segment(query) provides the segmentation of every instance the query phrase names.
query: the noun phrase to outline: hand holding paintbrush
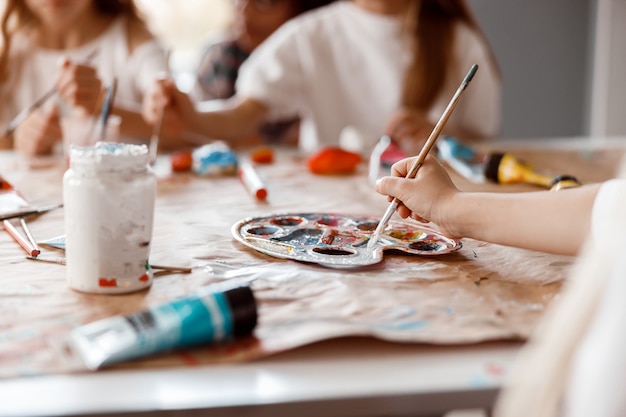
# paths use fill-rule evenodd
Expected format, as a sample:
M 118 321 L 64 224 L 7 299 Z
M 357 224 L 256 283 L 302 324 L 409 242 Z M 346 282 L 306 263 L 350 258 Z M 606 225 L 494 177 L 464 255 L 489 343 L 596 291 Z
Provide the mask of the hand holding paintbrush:
M 444 126 L 458 103 L 460 97 L 475 74 L 478 68 L 478 65 L 473 65 L 470 69 L 458 88 L 424 145 L 407 174 L 405 178 L 414 178 L 424 162 L 425 159 L 438 138 Z M 394 212 L 395 212 L 401 202 L 399 199 L 394 197 L 380 221 L 375 231 L 368 242 L 368 249 L 373 249 Z
M 57 85 L 55 84 L 31 104 L 20 111 L 8 124 L 4 134 L 6 136 L 10 136 L 21 123 L 33 112 L 39 108 L 58 92 Z M 97 55 L 99 49 L 96 49 L 87 55 L 83 61 L 83 64 L 89 64 L 93 58 Z

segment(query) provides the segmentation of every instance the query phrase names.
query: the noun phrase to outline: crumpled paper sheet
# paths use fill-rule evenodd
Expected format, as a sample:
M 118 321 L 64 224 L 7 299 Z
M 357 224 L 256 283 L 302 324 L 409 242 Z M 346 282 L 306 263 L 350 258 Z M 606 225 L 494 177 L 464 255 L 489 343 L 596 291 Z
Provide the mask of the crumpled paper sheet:
M 75 357 L 64 355 L 63 342 L 73 327 L 117 314 L 127 314 L 183 296 L 204 285 L 226 281 L 250 283 L 258 300 L 259 323 L 253 337 L 227 345 L 199 347 L 118 365 L 122 369 L 186 365 L 251 360 L 324 339 L 354 335 L 363 335 L 399 342 L 442 344 L 464 344 L 492 340 L 524 340 L 532 331 L 546 306 L 557 295 L 574 259 L 463 239 L 463 248 L 455 254 L 431 257 L 387 255 L 382 263 L 356 270 L 339 270 L 270 257 L 237 243 L 231 236 L 229 227 L 240 219 L 284 212 L 310 211 L 373 215 L 382 216 L 388 201 L 374 192 L 364 172 L 350 177 L 320 177 L 307 173 L 303 159 L 292 152 L 279 152 L 275 164 L 258 168 L 269 190 L 268 203 L 260 203 L 251 198 L 235 177 L 199 178 L 189 175 L 169 175 L 166 160 L 158 161 L 159 183 L 151 257 L 151 263 L 194 267 L 192 275 L 159 275 L 148 291 L 116 296 L 77 293 L 66 286 L 64 266 L 27 261 L 23 252 L 7 234 L 0 235 L 0 376 L 9 377 L 82 371 Z M 63 167 L 58 165 L 30 171 L 10 152 L 0 152 L 0 170 L 34 205 L 61 202 Z M 573 174 L 585 181 L 612 177 L 612 168 L 602 153 L 601 162 L 581 152 L 564 154 Z M 31 231 L 40 240 L 63 234 L 63 209 L 29 220 Z M 485 185 L 483 189 L 503 191 L 526 191 L 529 187 Z M 60 252 L 46 249 L 44 255 L 59 256 Z M 454 177 L 460 188 L 471 186 Z

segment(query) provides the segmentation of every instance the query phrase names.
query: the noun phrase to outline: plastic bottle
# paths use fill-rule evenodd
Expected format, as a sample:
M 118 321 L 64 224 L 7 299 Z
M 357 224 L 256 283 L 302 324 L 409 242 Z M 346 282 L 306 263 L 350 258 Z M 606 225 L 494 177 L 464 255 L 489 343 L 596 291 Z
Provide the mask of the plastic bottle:
M 153 275 L 148 262 L 150 251 L 156 190 L 156 178 L 148 165 L 149 157 L 147 146 L 100 142 L 92 147 L 72 147 L 70 155 L 70 167 L 64 176 L 64 194 L 67 272 L 68 285 L 75 290 L 92 293 L 127 293 L 150 287 Z

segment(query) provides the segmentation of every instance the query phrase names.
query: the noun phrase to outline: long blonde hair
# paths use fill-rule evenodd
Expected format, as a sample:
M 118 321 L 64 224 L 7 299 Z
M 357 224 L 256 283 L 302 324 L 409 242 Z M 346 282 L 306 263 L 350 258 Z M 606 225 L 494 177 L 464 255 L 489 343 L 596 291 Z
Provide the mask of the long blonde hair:
M 464 24 L 473 30 L 488 43 L 465 1 L 466 0 L 418 0 L 412 2 L 407 17 L 406 28 L 413 41 L 413 47 L 414 51 L 412 61 L 405 75 L 402 100 L 402 104 L 406 107 L 425 111 L 430 107 L 445 84 L 449 69 L 454 67 L 455 55 L 454 45 L 455 35 L 454 31 L 457 24 Z M 497 64 L 491 51 L 493 64 Z
M 8 62 L 12 38 L 15 33 L 24 28 L 29 26 L 36 25 L 38 22 L 36 17 L 27 6 L 25 0 L 6 0 L 4 10 L 0 22 L 0 83 L 5 82 L 8 78 Z M 125 15 L 131 19 L 141 19 L 133 0 L 93 0 L 92 4 L 94 8 L 99 14 L 113 16 Z

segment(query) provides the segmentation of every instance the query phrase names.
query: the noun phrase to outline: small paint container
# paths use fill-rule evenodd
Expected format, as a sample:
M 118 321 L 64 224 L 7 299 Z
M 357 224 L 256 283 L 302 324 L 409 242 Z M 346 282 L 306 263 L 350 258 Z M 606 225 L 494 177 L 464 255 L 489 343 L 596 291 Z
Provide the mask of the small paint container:
M 148 262 L 150 251 L 156 190 L 156 177 L 148 165 L 149 155 L 147 146 L 101 142 L 92 147 L 72 147 L 70 152 L 70 167 L 64 176 L 64 196 L 67 273 L 67 280 L 70 287 L 81 292 L 114 294 L 131 292 L 150 287 L 153 275 Z
M 87 367 L 93 370 L 117 363 L 139 358 L 174 349 L 227 342 L 251 334 L 256 326 L 258 317 L 255 297 L 249 286 L 222 288 L 215 286 L 207 286 L 189 296 L 136 313 L 128 315 L 111 317 L 75 328 L 70 334 L 71 345 L 78 353 Z

